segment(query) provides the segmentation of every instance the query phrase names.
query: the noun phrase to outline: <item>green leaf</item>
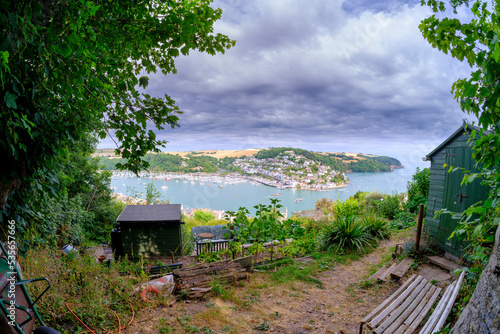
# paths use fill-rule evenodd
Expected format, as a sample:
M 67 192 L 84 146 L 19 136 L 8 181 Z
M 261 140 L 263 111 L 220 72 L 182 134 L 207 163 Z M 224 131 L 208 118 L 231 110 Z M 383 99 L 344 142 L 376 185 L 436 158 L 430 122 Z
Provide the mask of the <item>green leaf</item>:
M 72 52 L 72 50 L 68 43 L 63 43 L 59 49 L 59 54 L 66 58 L 70 56 Z
M 169 56 L 174 57 L 178 57 L 179 55 L 179 50 L 175 48 L 169 48 L 167 52 Z
M 500 46 L 497 44 L 496 43 L 494 51 L 492 52 L 492 56 L 494 60 L 498 63 L 500 63 Z
M 13 94 L 8 91 L 5 93 L 4 100 L 5 104 L 6 102 L 7 107 L 14 109 L 17 109 L 17 105 L 16 100 L 18 96 Z
M 139 86 L 144 87 L 142 88 L 146 88 L 147 87 L 149 82 L 149 78 L 147 76 L 143 76 L 139 78 Z

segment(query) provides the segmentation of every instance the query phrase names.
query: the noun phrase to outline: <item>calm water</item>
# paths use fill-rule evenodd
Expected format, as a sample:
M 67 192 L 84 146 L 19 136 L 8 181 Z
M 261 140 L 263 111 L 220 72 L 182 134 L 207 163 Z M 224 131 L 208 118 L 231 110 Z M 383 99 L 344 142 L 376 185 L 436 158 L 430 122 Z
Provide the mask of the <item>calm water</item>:
M 204 182 L 196 181 L 192 184 L 190 180 L 154 180 L 144 177 L 140 178 L 134 177 L 112 179 L 111 186 L 116 188 L 113 192 L 128 195 L 137 194 L 141 198 L 145 198 L 145 184 L 152 182 L 162 195 L 160 199 L 182 204 L 184 208 L 209 208 L 215 210 L 236 211 L 241 205 L 254 212 L 253 206 L 259 204 L 270 204 L 270 198 L 279 198 L 283 207 L 288 209 L 288 213 L 304 210 L 313 209 L 316 201 L 324 197 L 335 200 L 348 198 L 359 190 L 364 191 L 375 191 L 387 194 L 405 192 L 407 183 L 415 172 L 415 168 L 396 169 L 389 173 L 355 173 L 347 174 L 351 182 L 345 187 L 323 192 L 299 190 L 295 189 L 279 189 L 263 185 L 254 185 L 249 182 L 234 184 L 217 184 Z M 296 198 L 302 198 L 301 202 L 295 203 Z M 277 197 L 272 195 L 277 193 L 282 193 Z

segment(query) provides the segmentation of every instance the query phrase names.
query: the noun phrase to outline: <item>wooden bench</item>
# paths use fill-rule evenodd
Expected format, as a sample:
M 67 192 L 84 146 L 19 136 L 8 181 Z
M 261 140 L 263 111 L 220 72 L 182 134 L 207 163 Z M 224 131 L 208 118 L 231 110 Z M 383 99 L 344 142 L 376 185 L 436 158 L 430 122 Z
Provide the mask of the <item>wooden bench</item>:
M 360 334 L 362 334 L 364 324 L 376 334 L 384 333 L 395 334 L 407 333 L 408 334 L 413 333 L 423 320 L 436 301 L 442 289 L 435 286 L 420 276 L 414 275 L 393 294 L 374 310 L 360 321 Z M 433 333 L 441 329 L 454 303 L 464 276 L 463 271 L 459 279 L 448 286 L 443 296 L 430 317 L 420 332 L 420 334 L 428 334 Z
M 205 252 L 217 252 L 228 248 L 229 240 L 223 239 L 219 240 L 201 241 L 196 241 L 195 243 L 196 255 L 199 255 Z
M 413 275 L 394 293 L 360 322 L 360 334 L 363 332 L 363 326 L 365 325 L 374 332 L 378 334 L 385 333 L 413 333 L 425 317 L 431 308 L 441 292 L 441 288 L 436 287 L 421 276 Z

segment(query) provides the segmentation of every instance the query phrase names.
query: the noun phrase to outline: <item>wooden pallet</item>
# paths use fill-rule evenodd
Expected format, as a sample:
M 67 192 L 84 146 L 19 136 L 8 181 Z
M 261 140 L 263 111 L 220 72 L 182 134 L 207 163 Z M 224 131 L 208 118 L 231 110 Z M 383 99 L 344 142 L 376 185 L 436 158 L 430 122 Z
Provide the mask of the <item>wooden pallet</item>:
M 458 280 L 449 285 L 445 292 L 443 296 L 425 325 L 420 332 L 420 334 L 428 334 L 433 333 L 440 330 L 449 314 L 457 296 L 462 282 L 464 277 L 464 272 L 462 272 Z
M 421 276 L 413 275 L 394 293 L 360 322 L 360 334 L 363 332 L 364 325 L 378 334 L 385 333 L 413 333 L 431 308 L 441 292 L 441 288 L 437 288 Z
M 388 268 L 387 269 L 387 264 L 384 264 L 382 267 L 377 270 L 374 274 L 370 276 L 368 280 L 375 280 L 375 281 L 379 279 L 379 278 Z
M 190 267 L 173 270 L 175 285 L 174 290 L 174 294 L 183 294 L 189 298 L 203 298 L 210 290 L 211 280 L 218 279 L 221 284 L 229 283 L 250 278 L 244 267 L 239 263 L 229 260 L 222 261 L 204 264 L 199 264 L 193 267 Z

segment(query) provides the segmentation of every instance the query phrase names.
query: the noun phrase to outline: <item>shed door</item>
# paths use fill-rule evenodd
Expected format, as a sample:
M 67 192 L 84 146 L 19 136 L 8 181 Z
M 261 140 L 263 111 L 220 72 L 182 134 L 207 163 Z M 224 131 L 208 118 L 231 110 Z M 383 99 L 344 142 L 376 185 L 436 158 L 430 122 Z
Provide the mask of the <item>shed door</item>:
M 488 189 L 480 185 L 480 181 L 478 178 L 470 184 L 461 184 L 463 179 L 464 173 L 460 170 L 450 173 L 446 173 L 445 181 L 444 202 L 444 208 L 456 213 L 461 213 L 470 206 L 475 203 L 486 198 Z M 455 237 L 449 240 L 448 239 L 451 234 L 456 228 L 458 221 L 451 218 L 451 214 L 442 214 L 438 234 L 438 241 L 457 251 L 449 250 L 456 255 L 461 255 L 463 249 L 465 245 L 464 241 L 460 241 Z M 477 171 L 477 169 L 473 168 L 475 163 L 471 157 L 472 151 L 470 147 L 462 147 L 458 148 L 446 148 L 446 162 L 448 166 L 461 167 L 470 170 Z

